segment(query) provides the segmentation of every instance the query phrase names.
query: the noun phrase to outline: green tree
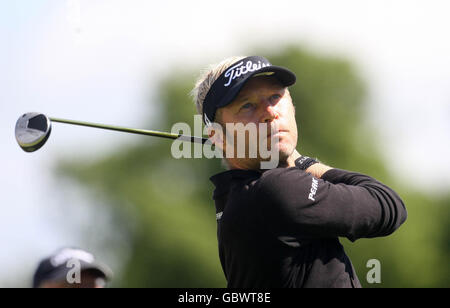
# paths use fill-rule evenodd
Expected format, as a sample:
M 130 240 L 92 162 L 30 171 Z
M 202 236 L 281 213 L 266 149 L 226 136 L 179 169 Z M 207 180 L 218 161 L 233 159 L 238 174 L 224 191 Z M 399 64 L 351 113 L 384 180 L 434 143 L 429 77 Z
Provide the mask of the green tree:
M 215 210 L 212 197 L 213 186 L 207 178 L 222 170 L 219 160 L 197 159 L 174 159 L 170 154 L 171 141 L 155 139 L 150 141 L 142 139 L 142 143 L 110 153 L 103 158 L 92 163 L 61 161 L 57 169 L 60 175 L 73 179 L 88 190 L 98 193 L 108 206 L 100 210 L 109 211 L 115 217 L 110 227 L 120 233 L 127 244 L 127 257 L 123 259 L 123 271 L 115 281 L 115 286 L 162 287 L 220 287 L 226 285 L 219 261 L 216 236 Z M 392 236 L 386 238 L 358 240 L 354 243 L 342 240 L 364 286 L 394 287 L 399 286 L 450 286 L 448 265 L 449 253 L 448 205 L 450 197 L 435 199 L 409 189 L 396 181 L 386 168 L 380 153 L 380 145 L 375 143 L 373 134 L 366 120 L 366 87 L 354 68 L 347 60 L 318 55 L 297 46 L 289 46 L 276 52 L 259 49 L 253 54 L 265 54 L 273 63 L 288 67 L 297 74 L 298 83 L 290 89 L 295 104 L 299 131 L 298 149 L 300 153 L 317 157 L 329 165 L 368 174 L 384 182 L 398 191 L 405 201 L 409 214 L 408 222 Z M 153 128 L 170 130 L 173 123 L 180 122 L 193 123 L 194 106 L 188 95 L 193 85 L 197 70 L 184 72 L 177 71 L 160 83 L 158 100 L 159 110 L 156 114 L 149 115 Z M 382 283 L 378 285 L 366 284 L 366 261 L 374 258 L 380 260 L 382 268 Z M 110 247 L 114 252 L 114 243 L 109 243 Z

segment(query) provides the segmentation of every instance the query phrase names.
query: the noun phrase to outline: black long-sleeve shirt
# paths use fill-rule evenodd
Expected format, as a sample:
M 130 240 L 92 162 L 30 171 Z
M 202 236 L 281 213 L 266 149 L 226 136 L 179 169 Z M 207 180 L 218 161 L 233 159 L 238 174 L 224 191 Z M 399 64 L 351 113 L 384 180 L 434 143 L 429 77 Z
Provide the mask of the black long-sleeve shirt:
M 210 179 L 216 186 L 214 196 L 218 228 L 219 256 L 229 287 L 257 288 L 278 287 L 361 287 L 352 264 L 337 237 L 346 237 L 352 241 L 358 239 L 385 236 L 396 230 L 406 219 L 407 214 L 403 202 L 393 190 L 369 176 L 338 169 L 330 169 L 319 179 L 296 167 L 290 168 L 278 168 L 264 171 L 250 170 L 231 170 L 217 174 Z

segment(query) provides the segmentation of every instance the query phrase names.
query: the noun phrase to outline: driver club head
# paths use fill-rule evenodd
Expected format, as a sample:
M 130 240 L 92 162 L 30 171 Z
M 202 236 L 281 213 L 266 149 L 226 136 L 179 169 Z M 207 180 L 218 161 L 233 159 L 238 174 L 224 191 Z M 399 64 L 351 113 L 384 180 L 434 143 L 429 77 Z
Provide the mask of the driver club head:
M 51 122 L 49 118 L 45 115 L 41 113 L 32 112 L 30 113 L 25 113 L 17 120 L 15 128 L 15 137 L 20 147 L 26 152 L 33 152 L 41 148 L 46 142 L 50 135 L 51 131 Z

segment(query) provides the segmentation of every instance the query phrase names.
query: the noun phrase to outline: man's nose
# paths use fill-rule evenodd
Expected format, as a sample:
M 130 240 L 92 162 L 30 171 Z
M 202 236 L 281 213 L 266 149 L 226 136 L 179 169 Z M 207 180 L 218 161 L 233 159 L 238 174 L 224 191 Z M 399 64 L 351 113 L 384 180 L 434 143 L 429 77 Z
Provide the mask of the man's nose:
M 261 102 L 262 106 L 262 112 L 261 123 L 269 123 L 278 118 L 280 116 L 279 115 L 275 107 L 269 100 L 264 100 L 266 101 Z

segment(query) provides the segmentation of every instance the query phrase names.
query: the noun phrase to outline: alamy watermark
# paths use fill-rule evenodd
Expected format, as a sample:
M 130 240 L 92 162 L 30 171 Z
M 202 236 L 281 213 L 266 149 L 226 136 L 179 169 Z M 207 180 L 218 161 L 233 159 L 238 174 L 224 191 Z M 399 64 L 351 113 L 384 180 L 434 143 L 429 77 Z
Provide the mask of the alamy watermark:
M 366 267 L 371 269 L 367 272 L 366 279 L 366 281 L 370 284 L 375 284 L 373 283 L 380 284 L 381 282 L 381 262 L 377 259 L 371 259 L 367 261 L 366 266 Z
M 225 127 L 217 123 L 212 123 L 203 127 L 202 117 L 199 115 L 194 115 L 194 127 L 193 132 L 187 123 L 177 123 L 172 126 L 171 133 L 186 136 L 192 136 L 192 131 L 195 136 L 209 135 L 212 131 L 214 133 L 205 144 L 196 143 L 192 144 L 186 141 L 178 139 L 173 142 L 171 149 L 172 156 L 177 159 L 182 158 L 224 158 L 229 159 L 236 158 L 240 159 L 245 158 L 260 160 L 260 169 L 271 169 L 277 167 L 279 162 L 279 137 L 277 123 L 266 124 L 268 123 L 249 123 L 245 124 L 241 123 L 226 123 Z
M 66 266 L 69 269 L 66 275 L 66 279 L 67 283 L 72 284 L 81 284 L 81 262 L 77 259 L 74 258 L 67 261 Z

